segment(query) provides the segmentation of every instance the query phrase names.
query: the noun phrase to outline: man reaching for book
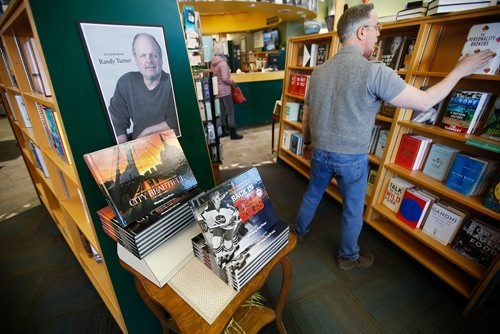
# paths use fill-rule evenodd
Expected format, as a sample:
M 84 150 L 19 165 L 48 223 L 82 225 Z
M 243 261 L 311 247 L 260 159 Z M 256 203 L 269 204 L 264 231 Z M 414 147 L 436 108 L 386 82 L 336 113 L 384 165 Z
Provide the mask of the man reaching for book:
M 338 34 L 343 47 L 334 57 L 313 71 L 308 92 L 305 98 L 302 127 L 304 143 L 303 156 L 311 160 L 310 182 L 301 204 L 293 229 L 300 241 L 308 232 L 313 217 L 324 192 L 332 177 L 336 178 L 342 197 L 343 206 L 340 242 L 337 259 L 337 266 L 344 271 L 357 267 L 370 267 L 374 261 L 373 255 L 367 252 L 361 252 L 358 242 L 363 222 L 363 212 L 367 181 L 368 161 L 368 150 L 371 133 L 381 101 L 387 101 L 394 106 L 419 110 L 428 110 L 447 95 L 459 80 L 485 64 L 495 54 L 488 49 L 473 55 L 465 55 L 455 67 L 442 81 L 423 91 L 406 84 L 394 70 L 379 62 L 372 63 L 368 60 L 380 34 L 380 27 L 377 15 L 372 4 L 365 4 L 349 8 L 338 21 Z

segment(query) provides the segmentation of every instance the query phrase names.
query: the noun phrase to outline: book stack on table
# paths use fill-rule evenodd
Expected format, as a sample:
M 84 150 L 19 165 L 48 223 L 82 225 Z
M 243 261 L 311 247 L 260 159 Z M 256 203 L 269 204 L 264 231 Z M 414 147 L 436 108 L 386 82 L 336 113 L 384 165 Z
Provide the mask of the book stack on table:
M 289 225 L 278 220 L 264 185 L 255 167 L 194 198 L 190 203 L 197 221 L 201 227 L 202 233 L 192 239 L 193 250 L 196 258 L 236 291 L 240 291 L 288 242 L 289 236 Z

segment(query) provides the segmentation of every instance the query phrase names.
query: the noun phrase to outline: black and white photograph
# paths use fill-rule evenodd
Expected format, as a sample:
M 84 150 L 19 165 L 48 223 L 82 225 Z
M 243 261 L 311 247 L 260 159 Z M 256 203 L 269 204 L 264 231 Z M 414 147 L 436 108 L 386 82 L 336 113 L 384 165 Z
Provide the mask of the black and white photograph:
M 381 61 L 389 67 L 396 70 L 399 63 L 402 52 L 403 44 L 404 46 L 405 36 L 393 36 L 387 38 L 382 41 L 382 50 Z
M 180 138 L 181 133 L 173 88 L 163 27 L 157 26 L 124 25 L 112 24 L 80 22 L 80 27 L 89 60 L 92 66 L 102 100 L 107 112 L 107 117 L 117 143 L 121 143 L 144 136 L 170 129 L 174 130 L 175 134 Z

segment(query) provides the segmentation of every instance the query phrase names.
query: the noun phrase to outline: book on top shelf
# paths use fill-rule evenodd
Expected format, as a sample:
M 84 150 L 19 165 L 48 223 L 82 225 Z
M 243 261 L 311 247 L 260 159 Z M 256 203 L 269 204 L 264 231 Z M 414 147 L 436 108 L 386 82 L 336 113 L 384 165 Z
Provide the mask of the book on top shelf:
M 84 155 L 83 157 L 89 168 L 95 180 L 115 214 L 116 218 L 120 225 L 126 226 L 149 214 L 154 210 L 168 210 L 173 199 L 197 187 L 197 182 L 173 130 L 169 130 L 150 135 Z
M 492 94 L 490 93 L 476 91 L 454 90 L 451 94 L 450 100 L 444 110 L 442 122 L 442 127 L 447 130 L 460 133 L 468 134 L 473 133 L 481 116 L 487 105 L 488 100 Z
M 473 74 L 483 74 L 492 75 L 499 74 L 500 58 L 500 22 L 493 22 L 491 23 L 486 23 L 474 25 L 469 29 L 469 32 L 461 53 L 462 56 L 466 54 L 472 55 L 486 49 L 490 49 L 491 51 L 495 52 L 495 56 L 489 60 L 487 64 L 473 72 Z
M 481 137 L 495 140 L 500 141 L 500 94 L 495 100 L 483 125 L 480 134 Z
M 408 188 L 412 188 L 414 185 L 402 179 L 397 176 L 393 176 L 389 182 L 386 190 L 384 194 L 383 203 L 389 209 L 396 213 L 398 212 L 404 195 Z
M 399 36 L 394 36 L 388 37 L 382 40 L 381 56 L 380 59 L 384 64 L 393 69 L 396 70 L 398 65 L 399 65 L 400 61 L 402 55 L 403 47 L 406 37 L 401 35 L 397 35 Z
M 488 7 L 490 4 L 490 0 L 435 0 L 430 2 L 428 7 L 427 16 L 432 15 L 444 13 L 454 12 L 475 9 L 484 7 Z
M 432 145 L 423 170 L 423 173 L 434 178 L 439 181 L 443 181 L 447 176 L 449 171 L 456 156 L 460 151 L 457 149 L 436 143 Z
M 194 198 L 190 202 L 194 215 L 200 226 L 207 244 L 215 254 L 219 267 L 223 268 L 234 260 L 245 256 L 247 250 L 267 232 L 273 230 L 277 222 L 277 217 L 261 178 L 256 168 L 252 168 L 247 171 Z
M 461 226 L 467 215 L 467 213 L 451 206 L 444 202 L 436 202 L 431 207 L 422 229 L 424 233 L 428 234 L 439 242 L 446 246 L 451 243 Z
M 466 221 L 458 233 L 456 238 L 453 244 L 452 249 L 465 257 L 474 261 L 485 267 L 489 266 L 492 260 L 497 256 L 500 251 L 500 230 L 497 228 L 477 218 L 473 218 Z

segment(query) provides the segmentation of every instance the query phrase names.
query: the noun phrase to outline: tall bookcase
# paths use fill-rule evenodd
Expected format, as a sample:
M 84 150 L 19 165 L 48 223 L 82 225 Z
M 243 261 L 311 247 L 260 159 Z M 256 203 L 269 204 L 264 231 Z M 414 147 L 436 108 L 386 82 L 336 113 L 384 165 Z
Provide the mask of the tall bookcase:
M 106 119 L 106 111 L 101 102 L 98 86 L 92 75 L 92 71 L 78 27 L 79 21 L 124 24 L 154 25 L 163 27 L 169 62 L 176 65 L 170 67 L 182 136 L 179 140 L 199 184 L 204 190 L 214 186 L 214 177 L 196 99 L 196 95 L 179 15 L 168 15 L 179 10 L 176 1 L 150 0 L 150 10 L 144 10 L 142 3 L 116 0 L 109 0 L 104 7 L 99 0 L 79 1 L 52 0 L 50 4 L 42 0 L 13 0 L 0 20 L 0 42 L 5 49 L 18 86 L 13 85 L 6 67 L 0 62 L 2 100 L 20 95 L 33 124 L 31 128 L 26 127 L 15 100 L 10 99 L 9 118 L 27 166 L 41 200 L 47 208 L 67 242 L 119 325 L 124 332 L 160 332 L 161 325 L 145 304 L 137 292 L 133 277 L 120 266 L 115 242 L 104 233 L 96 212 L 107 204 L 82 157 L 85 154 L 114 145 L 114 137 Z M 35 93 L 31 90 L 13 39 L 14 34 L 22 41 L 32 36 L 42 59 L 41 63 L 49 77 L 52 98 Z M 49 144 L 42 125 L 35 102 L 41 106 L 52 109 L 58 122 L 70 163 L 65 163 Z M 49 170 L 48 179 L 39 168 L 29 146 L 29 139 L 40 149 Z M 80 237 L 80 231 L 101 255 L 103 262 L 99 264 L 92 258 L 88 257 Z M 61 171 L 70 195 L 66 197 L 57 169 Z
M 24 160 L 40 200 L 44 204 L 76 258 L 121 328 L 126 331 L 123 318 L 107 268 L 105 259 L 100 264 L 93 256 L 89 243 L 98 254 L 102 254 L 101 247 L 89 214 L 79 177 L 74 165 L 74 160 L 61 117 L 55 93 L 48 77 L 48 89 L 52 92 L 51 97 L 33 90 L 35 79 L 29 71 L 28 54 L 21 46 L 31 38 L 35 40 L 36 51 L 40 56 L 38 66 L 42 67 L 44 72 L 48 73 L 30 7 L 28 2 L 20 1 L 11 4 L 0 23 L 1 46 L 6 61 L 0 62 L 0 73 L 2 98 L 5 103 L 9 121 L 23 155 Z M 60 140 L 66 153 L 66 159 L 57 152 L 44 109 L 51 109 L 60 134 Z M 46 167 L 45 173 L 39 165 Z
M 498 160 L 498 153 L 466 144 L 468 140 L 483 142 L 485 147 L 498 144 L 481 138 L 476 135 L 463 135 L 444 130 L 439 126 L 424 125 L 411 121 L 412 110 L 398 108 L 393 118 L 377 115 L 376 122 L 380 124 L 386 124 L 390 129 L 384 154 L 381 159 L 369 154 L 371 168 L 379 168 L 371 197 L 366 199 L 364 218 L 368 224 L 435 274 L 469 301 L 463 313 L 467 313 L 472 309 L 491 280 L 500 269 L 500 254 L 495 257 L 490 266 L 486 268 L 453 251 L 450 245 L 444 246 L 418 229 L 414 229 L 399 220 L 394 213 L 382 204 L 384 192 L 392 176 L 396 175 L 430 192 L 457 207 L 470 212 L 472 216 L 477 217 L 499 226 L 500 214 L 483 206 L 480 197 L 468 197 L 449 189 L 439 182 L 419 171 L 410 172 L 394 163 L 401 136 L 406 133 L 415 133 L 432 138 L 433 143 L 439 143 L 456 148 L 466 154 Z M 438 82 L 450 72 L 458 60 L 469 29 L 472 25 L 493 22 L 500 22 L 500 5 L 482 9 L 402 21 L 384 24 L 380 39 L 398 35 L 416 37 L 416 44 L 407 70 L 397 71 L 406 82 L 417 87 L 430 86 Z M 334 33 L 289 39 L 283 99 L 283 109 L 288 101 L 300 101 L 304 99 L 289 93 L 291 73 L 309 72 L 314 69 L 297 66 L 297 61 L 301 44 L 330 40 L 333 47 L 330 52 L 337 49 L 338 39 Z M 283 130 L 288 129 L 301 130 L 301 123 L 286 121 L 282 112 L 280 132 L 280 146 L 278 157 L 309 178 L 309 162 L 282 147 Z M 500 75 L 479 75 L 475 74 L 460 80 L 456 88 L 482 91 L 500 94 Z M 339 192 L 333 180 L 326 191 L 340 202 Z

